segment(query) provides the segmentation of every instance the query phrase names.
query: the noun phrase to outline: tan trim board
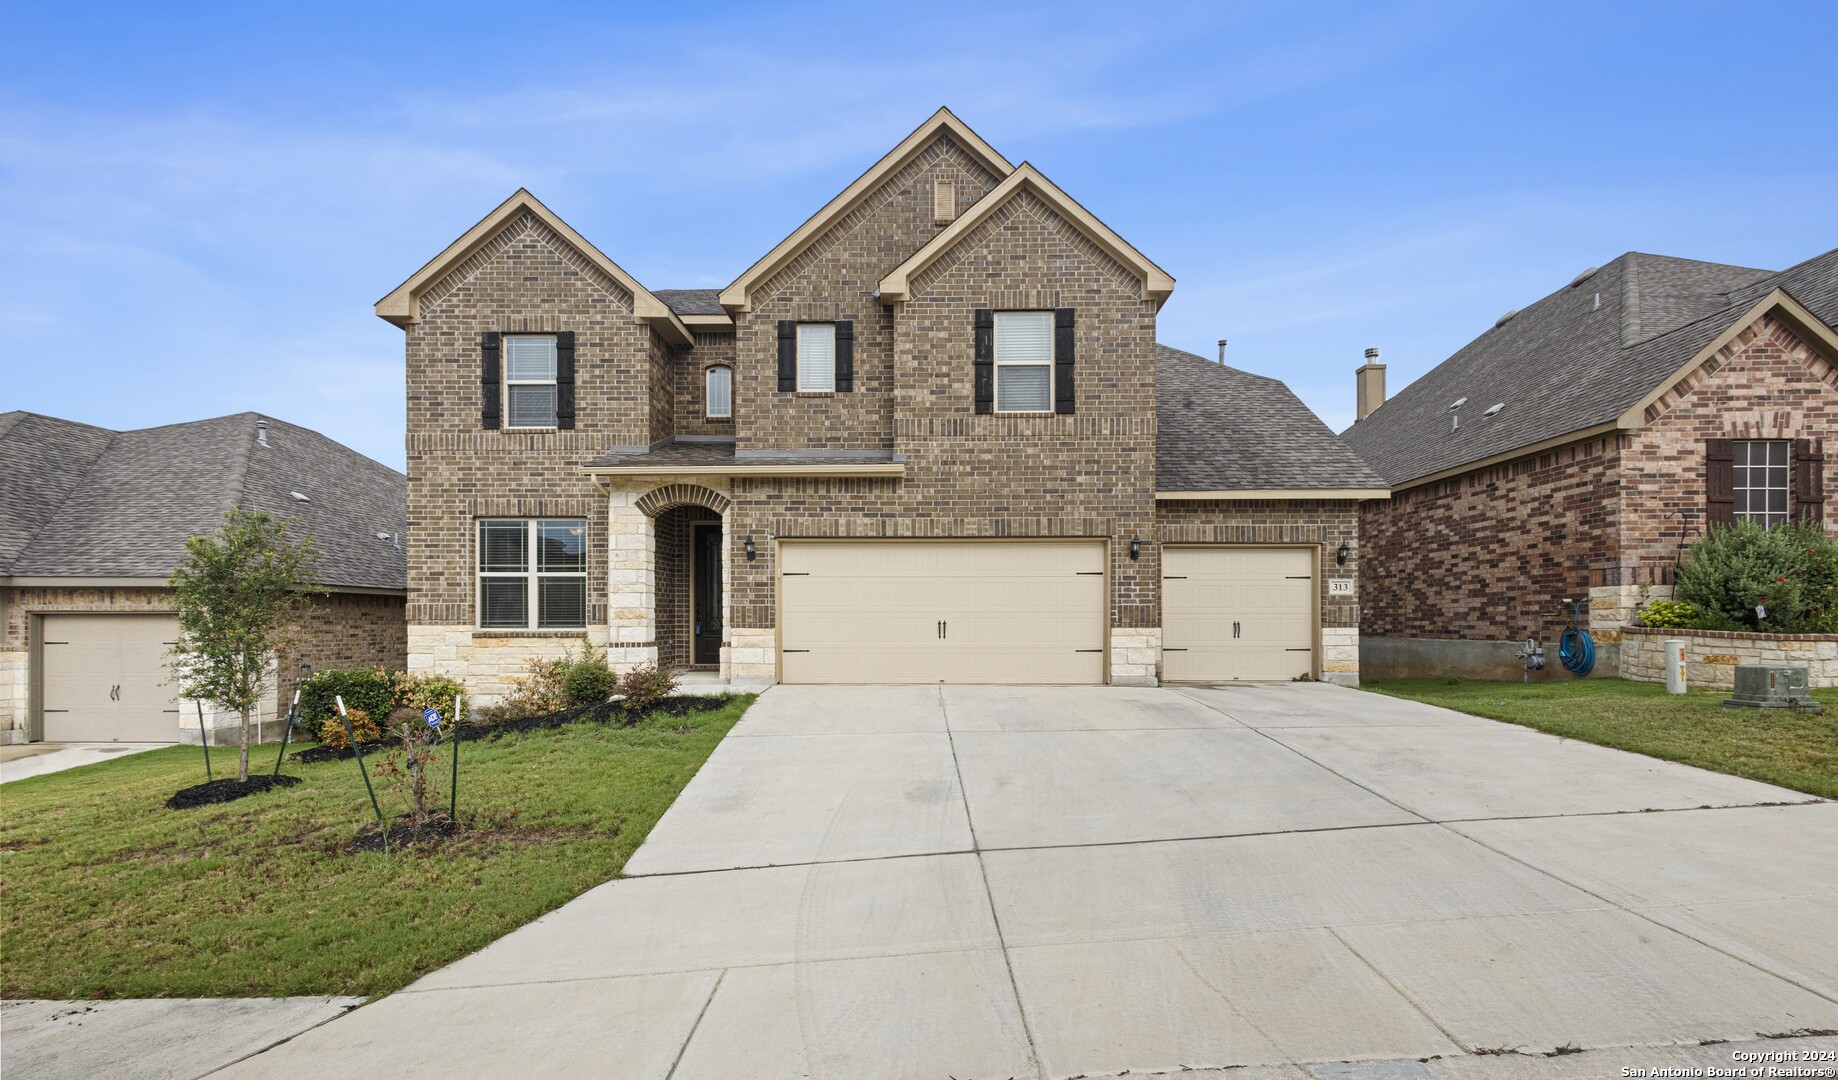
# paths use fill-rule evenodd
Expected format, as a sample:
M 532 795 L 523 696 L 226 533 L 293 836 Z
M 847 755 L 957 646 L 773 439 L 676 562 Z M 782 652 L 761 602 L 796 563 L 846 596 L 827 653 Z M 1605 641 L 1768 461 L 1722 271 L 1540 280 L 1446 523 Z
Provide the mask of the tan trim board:
M 880 293 L 883 304 L 910 300 L 910 280 L 987 219 L 993 212 L 1023 190 L 1035 193 L 1120 263 L 1135 272 L 1142 284 L 1143 297 L 1160 304 L 1172 293 L 1175 280 L 1026 161 L 1004 180 L 880 282 Z
M 1620 416 L 1617 422 L 1625 430 L 1638 430 L 1645 426 L 1645 412 L 1680 382 L 1729 345 L 1743 332 L 1769 314 L 1777 312 L 1813 345 L 1822 346 L 1827 359 L 1838 362 L 1838 335 L 1784 290 L 1776 288 L 1715 339 Z
M 941 108 L 747 270 L 719 294 L 720 304 L 738 313 L 751 309 L 751 289 L 801 253 L 833 220 L 850 212 L 890 175 L 899 170 L 940 133 L 947 132 L 965 150 L 982 160 L 983 164 L 999 176 L 1008 176 L 1015 167 L 949 110 Z
M 474 253 L 520 213 L 531 212 L 634 296 L 634 317 L 657 328 L 666 338 L 679 345 L 690 345 L 694 340 L 684 323 L 647 289 L 522 187 L 387 295 L 376 302 L 376 315 L 402 328 L 419 321 L 419 294 L 449 269 Z
M 1469 473 L 1474 471 L 1592 439 L 1624 430 L 1618 420 L 1596 425 L 1530 444 L 1420 477 L 1397 483 L 1391 489 L 1393 494 Z
M 1179 491 L 1156 491 L 1155 498 L 1159 501 L 1199 500 L 1243 501 L 1252 500 L 1385 500 L 1392 496 L 1389 488 L 1296 488 L 1292 489 L 1246 489 Z
M 679 315 L 678 317 L 684 325 L 693 331 L 709 332 L 734 331 L 735 323 L 730 315 L 697 314 Z
M 785 477 L 798 476 L 879 476 L 902 477 L 906 471 L 904 463 L 862 463 L 858 464 L 768 465 L 738 465 L 620 466 L 584 467 L 583 471 L 593 476 L 662 476 L 685 475 Z

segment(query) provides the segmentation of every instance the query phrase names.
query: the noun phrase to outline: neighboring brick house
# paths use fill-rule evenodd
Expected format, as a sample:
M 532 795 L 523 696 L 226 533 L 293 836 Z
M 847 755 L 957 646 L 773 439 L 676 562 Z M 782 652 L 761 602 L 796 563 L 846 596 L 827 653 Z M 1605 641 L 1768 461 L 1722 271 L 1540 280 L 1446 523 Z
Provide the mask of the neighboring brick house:
M 310 538 L 320 554 L 308 574 L 325 592 L 310 602 L 293 643 L 277 664 L 275 694 L 262 704 L 258 719 L 271 720 L 304 662 L 317 667 L 404 666 L 404 476 L 310 430 L 250 413 L 140 430 L 116 431 L 25 412 L 0 413 L 0 742 L 49 741 L 167 742 L 199 738 L 197 704 L 171 698 L 165 654 L 178 635 L 165 582 L 183 555 L 186 538 L 216 531 L 230 506 L 264 510 L 293 521 L 292 535 Z M 239 718 L 204 705 L 213 742 L 234 739 Z
M 606 645 L 616 667 L 705 668 L 729 679 L 854 682 L 1112 682 L 1313 677 L 1356 680 L 1357 501 L 1384 496 L 1381 482 L 1281 385 L 1156 345 L 1156 316 L 1173 279 L 1027 164 L 1013 165 L 943 109 L 723 290 L 648 290 L 522 190 L 377 304 L 378 314 L 405 330 L 407 363 L 410 668 L 459 676 L 483 702 L 497 698 L 532 656 L 552 656 L 581 642 Z
M 1370 675 L 1454 674 L 1519 678 L 1523 665 L 1510 654 L 1529 636 L 1551 645 L 1567 622 L 1563 600 L 1585 601 L 1599 647 L 1598 673 L 1615 674 L 1620 630 L 1644 600 L 1668 594 L 1683 550 L 1708 524 L 1808 517 L 1831 524 L 1823 494 L 1838 475 L 1824 444 L 1838 423 L 1838 250 L 1779 272 L 1628 253 L 1513 314 L 1391 399 L 1383 402 L 1381 366 L 1361 368 L 1361 418 L 1342 437 L 1393 485 L 1393 500 L 1362 507 L 1365 594 L 1361 620 L 1363 669 Z M 1568 677 L 1553 661 L 1547 676 Z

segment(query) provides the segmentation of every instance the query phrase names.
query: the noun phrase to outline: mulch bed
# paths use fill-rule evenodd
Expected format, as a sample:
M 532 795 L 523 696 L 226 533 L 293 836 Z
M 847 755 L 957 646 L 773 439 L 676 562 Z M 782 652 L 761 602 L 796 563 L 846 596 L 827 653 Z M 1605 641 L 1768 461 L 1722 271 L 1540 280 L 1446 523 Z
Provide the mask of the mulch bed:
M 399 816 L 389 827 L 387 835 L 373 823 L 360 828 L 355 838 L 343 845 L 345 853 L 371 852 L 388 850 L 393 851 L 418 843 L 436 843 L 458 834 L 462 828 L 460 824 L 450 819 L 444 814 L 433 814 L 417 830 L 407 815 Z
M 642 718 L 628 714 L 617 701 L 573 708 L 550 714 L 488 725 L 465 725 L 457 735 L 462 742 L 498 738 L 506 734 L 552 729 L 575 723 L 612 721 L 621 726 L 632 726 Z M 683 717 L 692 713 L 717 711 L 735 699 L 733 694 L 714 695 L 687 695 L 667 697 L 643 715 Z M 349 759 L 355 755 L 349 747 L 341 749 L 319 746 L 290 754 L 290 759 L 305 764 Z M 385 749 L 392 743 L 364 744 L 362 748 L 366 755 Z
M 228 802 L 274 788 L 291 786 L 301 783 L 300 777 L 288 775 L 273 775 L 264 773 L 250 776 L 246 783 L 229 777 L 182 789 L 167 800 L 166 806 L 174 810 Z

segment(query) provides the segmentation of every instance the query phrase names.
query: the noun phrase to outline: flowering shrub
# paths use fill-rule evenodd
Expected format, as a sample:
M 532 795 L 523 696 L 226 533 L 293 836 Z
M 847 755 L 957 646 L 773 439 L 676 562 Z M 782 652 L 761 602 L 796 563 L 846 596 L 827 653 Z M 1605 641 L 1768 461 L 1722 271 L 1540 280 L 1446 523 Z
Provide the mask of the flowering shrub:
M 1693 629 L 1740 629 L 1774 633 L 1832 632 L 1838 629 L 1838 546 L 1816 523 L 1798 522 L 1767 529 L 1747 522 L 1730 527 L 1715 527 L 1694 543 L 1679 570 L 1675 592 L 1677 600 L 1693 605 L 1699 611 Z
M 370 745 L 381 741 L 384 734 L 365 709 L 347 705 L 347 713 L 352 731 L 361 745 Z M 335 711 L 333 715 L 320 723 L 320 740 L 322 744 L 333 749 L 341 750 L 351 746 L 343 723 Z

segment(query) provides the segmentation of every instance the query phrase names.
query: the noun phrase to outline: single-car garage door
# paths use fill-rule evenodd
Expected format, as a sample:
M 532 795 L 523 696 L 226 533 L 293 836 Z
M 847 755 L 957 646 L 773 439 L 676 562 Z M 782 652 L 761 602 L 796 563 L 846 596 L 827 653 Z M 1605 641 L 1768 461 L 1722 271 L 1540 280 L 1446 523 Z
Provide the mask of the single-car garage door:
M 1166 547 L 1163 552 L 1163 680 L 1178 682 L 1242 680 L 1290 680 L 1314 673 L 1316 590 L 1314 548 L 1222 547 Z
M 1105 546 L 1102 542 L 914 541 L 783 541 L 780 545 L 781 679 L 790 683 L 1103 683 L 1105 675 Z
M 179 737 L 178 707 L 167 685 L 167 652 L 177 639 L 176 619 L 162 615 L 46 615 L 41 620 L 42 738 L 48 741 L 176 742 Z

